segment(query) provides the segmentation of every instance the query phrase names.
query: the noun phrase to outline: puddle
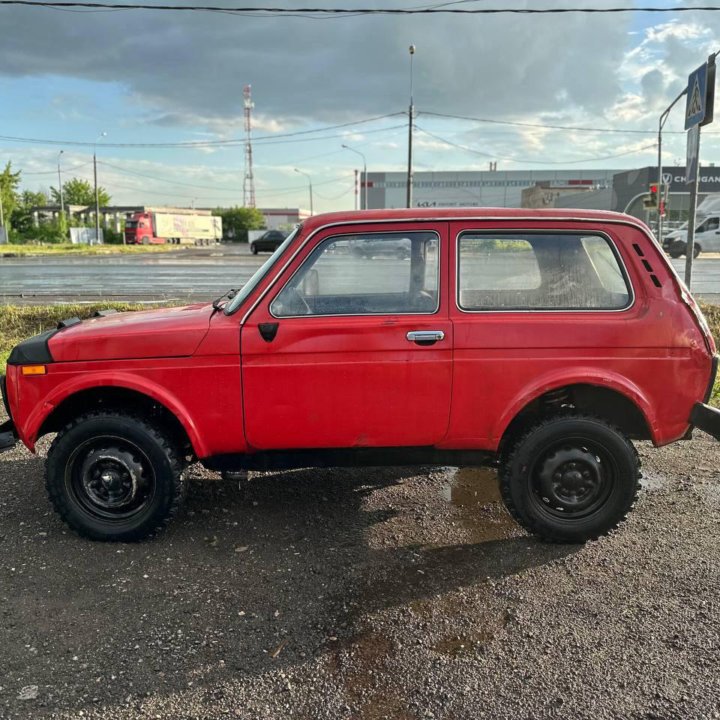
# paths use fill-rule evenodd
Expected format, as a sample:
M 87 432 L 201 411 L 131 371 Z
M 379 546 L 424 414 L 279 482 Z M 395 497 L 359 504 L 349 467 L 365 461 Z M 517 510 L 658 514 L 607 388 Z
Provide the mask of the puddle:
M 349 701 L 360 708 L 358 715 L 352 715 L 365 720 L 383 720 L 389 718 L 396 720 L 415 720 L 416 716 L 407 708 L 407 702 L 387 680 L 393 675 L 388 672 L 388 665 L 397 654 L 392 642 L 388 637 L 376 632 L 362 632 L 340 645 L 330 666 L 333 674 L 341 678 L 346 696 Z M 339 654 L 345 655 L 343 664 L 339 660 Z
M 497 471 L 492 468 L 465 467 L 455 469 L 451 482 L 441 490 L 442 497 L 460 510 L 460 520 L 463 526 L 470 534 L 473 542 L 483 542 L 508 538 L 520 534 L 518 526 L 506 511 L 500 495 Z
M 487 630 L 466 635 L 444 638 L 433 645 L 433 650 L 444 655 L 451 657 L 457 657 L 467 655 L 472 655 L 486 646 L 493 640 L 493 633 Z

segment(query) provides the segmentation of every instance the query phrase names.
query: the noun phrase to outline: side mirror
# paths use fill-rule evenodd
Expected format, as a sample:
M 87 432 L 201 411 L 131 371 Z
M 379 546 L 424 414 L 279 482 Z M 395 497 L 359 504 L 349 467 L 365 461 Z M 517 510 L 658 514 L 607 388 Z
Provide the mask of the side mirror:
M 319 295 L 319 272 L 315 269 L 310 269 L 304 277 L 302 287 L 304 297 L 314 297 Z

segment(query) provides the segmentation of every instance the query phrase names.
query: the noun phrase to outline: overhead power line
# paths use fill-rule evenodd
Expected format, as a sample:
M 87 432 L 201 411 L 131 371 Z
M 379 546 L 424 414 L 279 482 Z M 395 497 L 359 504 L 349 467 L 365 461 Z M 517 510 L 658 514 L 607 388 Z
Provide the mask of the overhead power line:
M 452 146 L 465 151 L 485 157 L 520 163 L 530 164 L 551 165 L 581 164 L 627 156 L 637 154 L 646 150 L 657 148 L 656 144 L 652 144 L 626 152 L 602 156 L 598 156 L 576 160 L 565 160 L 565 161 L 541 159 L 542 160 L 532 160 L 524 158 L 516 158 L 483 152 L 451 141 L 423 129 L 416 125 L 416 129 L 422 133 L 449 146 Z
M 575 126 L 571 126 L 542 123 L 534 123 L 519 121 L 503 120 L 483 118 L 426 111 L 420 111 L 418 115 L 430 116 L 451 119 L 464 120 L 481 123 L 538 129 L 543 129 L 578 132 L 603 133 L 630 134 L 657 135 L 657 129 L 651 130 L 620 128 Z M 686 131 L 663 131 L 667 134 L 677 134 L 686 135 Z
M 10 5 L 40 8 L 63 9 L 81 8 L 91 10 L 138 10 L 192 12 L 208 12 L 263 16 L 283 15 L 288 16 L 346 16 L 369 15 L 423 15 L 444 14 L 467 15 L 495 15 L 504 14 L 527 15 L 590 14 L 709 12 L 720 11 L 720 6 L 707 5 L 701 6 L 657 7 L 653 6 L 640 7 L 624 6 L 612 7 L 512 8 L 501 7 L 493 8 L 461 8 L 444 5 L 410 8 L 333 8 L 311 7 L 304 8 L 262 7 L 249 7 L 245 6 L 229 7 L 206 5 L 178 5 L 164 4 L 158 5 L 135 3 L 65 2 L 42 2 L 34 0 L 0 0 L 0 5 Z
M 260 136 L 254 139 L 254 143 L 271 144 L 278 144 L 284 142 L 283 138 L 294 138 L 334 130 L 353 127 L 406 114 L 403 112 L 397 112 L 344 123 L 326 126 L 314 129 Z M 187 141 L 160 143 L 123 143 L 103 142 L 103 147 L 134 148 L 187 148 L 224 147 L 244 144 L 245 140 L 241 137 L 225 140 Z M 0 135 L 0 140 L 36 144 L 94 147 L 96 142 L 22 137 Z M 382 129 L 367 132 L 380 132 L 396 128 L 380 128 Z M 330 135 L 318 139 L 333 138 L 339 135 Z M 309 138 L 313 140 L 317 138 Z

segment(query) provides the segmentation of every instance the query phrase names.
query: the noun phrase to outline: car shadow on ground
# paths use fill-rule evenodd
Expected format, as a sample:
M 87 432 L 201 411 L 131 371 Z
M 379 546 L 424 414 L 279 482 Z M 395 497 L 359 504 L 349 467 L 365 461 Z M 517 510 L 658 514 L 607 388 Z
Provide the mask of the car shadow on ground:
M 217 701 L 223 682 L 250 679 L 275 668 L 293 666 L 333 652 L 337 638 L 352 638 L 366 613 L 403 606 L 550 562 L 575 551 L 572 547 L 546 545 L 524 536 L 468 544 L 424 545 L 398 543 L 370 548 L 367 535 L 404 511 L 393 503 L 368 508 L 367 500 L 422 474 L 417 468 L 327 469 L 266 473 L 243 485 L 194 476 L 185 509 L 163 534 L 148 542 L 133 544 L 94 543 L 77 537 L 52 514 L 42 486 L 42 460 L 28 456 L 11 462 L 0 460 L 0 473 L 8 484 L 0 506 L 0 607 L 5 669 L 0 704 L 15 716 L 113 706 L 205 687 L 209 704 Z M 28 685 L 39 685 L 37 702 L 15 700 L 20 688 Z

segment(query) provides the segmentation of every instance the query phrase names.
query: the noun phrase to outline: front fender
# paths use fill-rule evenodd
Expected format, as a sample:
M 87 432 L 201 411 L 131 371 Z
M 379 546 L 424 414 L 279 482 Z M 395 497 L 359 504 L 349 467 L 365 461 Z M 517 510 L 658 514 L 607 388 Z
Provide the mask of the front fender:
M 50 390 L 41 402 L 37 403 L 18 431 L 20 438 L 30 450 L 34 451 L 40 429 L 51 414 L 62 402 L 81 391 L 106 387 L 121 388 L 137 392 L 147 396 L 162 405 L 177 418 L 185 430 L 197 457 L 203 457 L 208 454 L 206 446 L 196 425 L 183 403 L 163 386 L 131 373 L 119 372 L 115 370 L 110 373 L 95 372 L 77 376 L 60 383 Z
M 648 425 L 653 441 L 659 438 L 659 428 L 657 418 L 648 399 L 641 389 L 626 377 L 610 371 L 598 371 L 597 367 L 575 368 L 571 375 L 564 371 L 552 371 L 534 379 L 533 383 L 526 386 L 520 391 L 494 425 L 492 431 L 492 439 L 498 444 L 512 421 L 520 412 L 532 402 L 548 392 L 572 385 L 592 385 L 614 391 L 622 395 L 632 402 L 639 409 Z

